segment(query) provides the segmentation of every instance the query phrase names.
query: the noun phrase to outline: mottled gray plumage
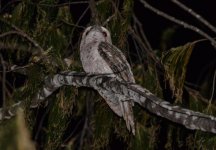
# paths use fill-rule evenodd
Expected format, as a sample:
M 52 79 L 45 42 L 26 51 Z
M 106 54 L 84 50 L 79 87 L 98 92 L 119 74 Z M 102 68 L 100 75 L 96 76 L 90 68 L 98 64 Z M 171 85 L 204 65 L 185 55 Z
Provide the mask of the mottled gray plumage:
M 100 26 L 91 26 L 86 28 L 82 36 L 80 47 L 80 56 L 83 68 L 84 68 L 85 72 L 89 73 L 104 74 L 106 73 L 111 74 L 115 74 L 118 80 L 126 82 L 135 83 L 134 77 L 129 64 L 126 59 L 123 53 L 117 48 L 112 44 L 111 36 L 109 31 L 105 28 Z M 128 99 L 122 100 L 109 97 L 105 93 L 98 91 L 105 100 L 110 107 L 118 116 L 123 117 L 126 123 L 128 130 L 135 134 L 134 119 L 132 107 L 134 105 L 132 100 Z

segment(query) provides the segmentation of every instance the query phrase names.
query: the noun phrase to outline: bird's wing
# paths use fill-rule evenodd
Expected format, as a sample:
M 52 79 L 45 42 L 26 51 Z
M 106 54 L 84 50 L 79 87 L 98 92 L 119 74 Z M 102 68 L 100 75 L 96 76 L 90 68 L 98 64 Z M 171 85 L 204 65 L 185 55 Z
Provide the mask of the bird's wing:
M 99 53 L 107 63 L 114 73 L 121 79 L 127 82 L 135 83 L 135 80 L 129 64 L 124 55 L 118 48 L 111 44 L 106 42 L 101 42 L 99 45 L 98 49 Z
M 135 80 L 129 64 L 126 59 L 122 52 L 116 47 L 109 43 L 105 42 L 101 42 L 98 49 L 99 53 L 101 56 L 107 63 L 112 70 L 119 78 L 120 79 L 127 82 L 135 83 Z M 132 132 L 135 136 L 135 129 L 133 111 L 132 109 L 133 105 L 134 105 L 132 100 L 127 98 L 123 96 L 125 95 L 118 96 L 114 94 L 109 97 L 107 97 L 108 93 L 104 94 L 103 95 L 102 91 L 99 91 L 99 92 L 103 98 L 104 96 L 104 98 L 110 107 L 114 112 L 120 116 L 124 116 L 123 117 L 126 122 L 126 125 L 129 131 L 133 131 Z M 116 97 L 116 99 L 113 98 Z

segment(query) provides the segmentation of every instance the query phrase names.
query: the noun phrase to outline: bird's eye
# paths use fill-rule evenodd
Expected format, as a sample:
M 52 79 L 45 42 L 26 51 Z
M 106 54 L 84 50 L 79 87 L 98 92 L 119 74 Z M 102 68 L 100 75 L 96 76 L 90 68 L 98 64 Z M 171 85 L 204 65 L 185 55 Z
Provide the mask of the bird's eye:
M 104 37 L 107 37 L 107 33 L 105 31 L 101 32 L 103 33 Z
M 86 37 L 90 31 L 89 29 L 86 33 Z

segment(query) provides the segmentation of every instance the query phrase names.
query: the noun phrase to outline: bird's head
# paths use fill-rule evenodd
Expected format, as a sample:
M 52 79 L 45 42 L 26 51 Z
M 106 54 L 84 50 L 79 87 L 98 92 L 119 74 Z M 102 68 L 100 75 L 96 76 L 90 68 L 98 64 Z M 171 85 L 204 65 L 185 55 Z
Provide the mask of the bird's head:
M 111 38 L 110 32 L 104 27 L 96 25 L 92 26 L 87 27 L 83 33 L 81 41 L 81 45 L 96 43 L 99 43 L 103 41 L 104 42 L 112 43 Z

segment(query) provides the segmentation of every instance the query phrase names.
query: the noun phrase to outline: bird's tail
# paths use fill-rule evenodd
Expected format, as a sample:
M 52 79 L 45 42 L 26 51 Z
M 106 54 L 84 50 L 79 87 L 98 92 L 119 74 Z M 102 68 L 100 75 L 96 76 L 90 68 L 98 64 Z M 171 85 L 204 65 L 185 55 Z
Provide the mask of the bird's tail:
M 114 94 L 113 92 L 109 91 L 102 90 L 98 90 L 98 91 L 103 98 L 104 98 L 106 102 L 113 111 L 115 113 L 119 116 L 124 118 L 124 119 L 126 123 L 127 129 L 133 133 L 135 136 L 135 126 L 134 119 L 133 110 L 132 108 L 134 104 L 132 100 L 126 100 L 126 98 L 122 95 Z
M 135 135 L 135 125 L 134 121 L 133 108 L 132 110 L 133 104 L 130 102 L 132 101 L 121 101 L 120 104 L 121 110 L 123 114 L 123 117 L 126 123 L 126 125 L 129 131 L 130 131 L 134 134 L 132 135 Z

